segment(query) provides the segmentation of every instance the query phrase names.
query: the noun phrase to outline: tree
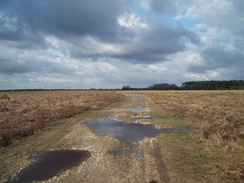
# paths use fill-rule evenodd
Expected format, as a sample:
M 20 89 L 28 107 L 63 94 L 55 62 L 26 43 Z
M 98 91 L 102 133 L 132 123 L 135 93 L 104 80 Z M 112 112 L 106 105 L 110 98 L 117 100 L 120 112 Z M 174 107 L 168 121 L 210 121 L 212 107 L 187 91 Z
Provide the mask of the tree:
M 123 85 L 122 90 L 132 90 L 133 88 L 128 85 L 124 86 Z

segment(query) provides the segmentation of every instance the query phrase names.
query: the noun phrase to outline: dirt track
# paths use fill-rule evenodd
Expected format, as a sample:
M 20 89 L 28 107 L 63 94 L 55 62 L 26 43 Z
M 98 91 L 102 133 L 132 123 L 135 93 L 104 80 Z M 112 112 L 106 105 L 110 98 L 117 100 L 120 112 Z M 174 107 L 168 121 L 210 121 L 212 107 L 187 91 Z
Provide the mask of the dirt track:
M 128 94 L 123 101 L 115 103 L 105 108 L 95 111 L 89 111 L 80 115 L 54 123 L 43 130 L 7 148 L 1 150 L 1 159 L 2 163 L 0 168 L 1 174 L 1 182 L 13 180 L 20 171 L 26 167 L 33 161 L 31 157 L 37 153 L 42 151 L 65 150 L 85 150 L 90 152 L 91 156 L 86 160 L 82 162 L 78 165 L 59 173 L 50 179 L 43 182 L 84 182 L 88 183 L 101 182 L 118 182 L 122 183 L 135 182 L 147 183 L 152 182 L 195 182 L 194 178 L 189 176 L 186 180 L 180 178 L 181 176 L 173 178 L 169 178 L 176 173 L 174 170 L 168 170 L 171 166 L 169 162 L 169 167 L 166 166 L 162 150 L 162 146 L 159 142 L 158 137 L 154 138 L 146 138 L 141 141 L 128 144 L 109 136 L 96 136 L 90 128 L 86 124 L 87 121 L 104 120 L 112 118 L 115 120 L 123 121 L 127 123 L 153 123 L 154 120 L 136 120 L 132 121 L 130 117 L 153 117 L 153 110 L 151 101 L 144 96 L 138 95 Z M 128 111 L 122 111 L 112 110 L 119 108 L 146 108 L 151 110 L 140 113 L 135 113 Z M 162 125 L 156 125 L 156 127 L 165 127 Z M 199 181 L 201 182 L 208 182 L 207 181 Z

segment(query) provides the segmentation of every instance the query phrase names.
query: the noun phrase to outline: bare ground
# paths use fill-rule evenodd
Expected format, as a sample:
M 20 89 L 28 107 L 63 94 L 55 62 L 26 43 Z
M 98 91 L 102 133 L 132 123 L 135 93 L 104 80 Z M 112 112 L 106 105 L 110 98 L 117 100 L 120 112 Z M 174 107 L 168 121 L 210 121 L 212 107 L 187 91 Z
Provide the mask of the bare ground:
M 84 113 L 71 118 L 52 123 L 32 136 L 22 139 L 8 147 L 2 147 L 0 153 L 0 176 L 1 174 L 0 182 L 8 182 L 13 180 L 19 172 L 30 164 L 32 160 L 30 157 L 41 151 L 60 150 L 86 150 L 91 153 L 91 157 L 77 166 L 71 168 L 44 182 L 52 183 L 57 182 L 84 182 L 88 183 L 101 182 L 118 182 L 122 183 L 135 182 L 149 183 L 150 182 L 199 182 L 229 182 L 221 180 L 209 167 L 213 167 L 213 162 L 207 161 L 208 157 L 201 153 L 203 161 L 199 162 L 194 155 L 196 145 L 191 138 L 191 132 L 187 134 L 164 134 L 160 135 L 155 138 L 146 138 L 141 141 L 128 145 L 112 137 L 106 136 L 96 136 L 90 128 L 85 124 L 87 121 L 108 119 L 108 117 L 114 117 L 114 119 L 129 123 L 133 122 L 148 123 L 155 124 L 157 128 L 170 127 L 183 127 L 182 121 L 178 119 L 174 119 L 164 118 L 165 114 L 162 110 L 152 103 L 150 99 L 142 95 L 136 95 L 132 93 L 126 93 L 124 100 L 115 103 L 99 110 L 88 111 Z M 117 108 L 147 108 L 151 110 L 141 113 L 136 113 L 125 111 L 120 111 L 110 110 Z M 152 120 L 131 121 L 132 116 L 143 117 L 156 117 Z M 115 154 L 114 151 L 123 151 L 129 149 L 130 153 Z

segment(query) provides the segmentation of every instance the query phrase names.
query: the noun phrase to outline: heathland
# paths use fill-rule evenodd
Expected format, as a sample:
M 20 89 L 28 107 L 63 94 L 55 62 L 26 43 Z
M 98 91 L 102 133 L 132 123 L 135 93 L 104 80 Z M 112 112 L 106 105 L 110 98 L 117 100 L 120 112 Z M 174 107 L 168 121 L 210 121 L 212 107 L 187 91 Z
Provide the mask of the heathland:
M 75 115 L 91 109 L 96 109 L 107 105 L 120 99 L 121 95 L 117 93 L 109 91 L 23 91 L 19 92 L 0 93 L 1 98 L 0 101 L 0 145 L 5 146 L 9 145 L 13 140 L 28 136 L 33 134 L 36 130 L 40 129 L 49 123 L 58 120 L 71 117 Z
M 140 180 L 144 177 L 149 182 L 155 175 L 160 176 L 156 179 L 162 182 L 239 182 L 244 180 L 243 156 L 244 150 L 244 90 L 200 91 L 150 91 L 146 91 L 48 91 L 8 92 L 0 93 L 0 131 L 1 145 L 6 147 L 1 147 L 1 161 L 2 181 L 13 177 L 25 166 L 30 162 L 24 162 L 36 152 L 57 149 L 82 149 L 89 150 L 92 154 L 91 160 L 79 166 L 83 171 L 77 171 L 69 176 L 64 174 L 58 177 L 63 178 L 69 182 L 86 179 L 92 182 L 111 176 L 118 182 L 125 177 L 129 180 Z M 152 117 L 153 120 L 135 121 L 141 123 L 149 123 L 161 128 L 189 128 L 191 132 L 184 134 L 162 134 L 153 139 L 145 139 L 133 146 L 132 157 L 126 154 L 120 158 L 111 156 L 109 152 L 117 152 L 121 144 L 114 138 L 97 136 L 85 125 L 85 121 L 108 119 L 114 119 L 130 123 L 135 123 L 130 117 Z M 139 108 L 150 109 L 146 112 L 137 114 L 130 112 L 113 110 L 117 108 Z M 157 171 L 149 175 L 143 174 L 144 170 Z M 144 162 L 139 158 L 145 158 Z M 50 124 L 55 124 L 48 128 Z
M 226 171 L 226 177 L 230 176 L 239 177 L 244 181 L 244 160 L 243 156 L 244 150 L 244 90 L 237 91 L 229 90 L 224 91 L 145 91 L 141 93 L 145 94 L 151 98 L 155 104 L 160 106 L 171 115 L 184 119 L 184 124 L 196 131 L 195 135 L 195 139 L 204 146 L 204 149 L 220 161 L 222 172 Z
M 186 118 L 186 123 L 192 127 L 199 130 L 199 139 L 206 141 L 207 144 L 222 148 L 228 148 L 233 149 L 238 148 L 242 141 L 244 136 L 244 125 L 244 91 L 161 91 L 163 92 L 157 91 L 158 92 L 152 91 L 154 92 L 143 92 L 146 94 L 154 101 L 154 103 L 159 105 L 165 110 L 172 115 L 182 118 Z

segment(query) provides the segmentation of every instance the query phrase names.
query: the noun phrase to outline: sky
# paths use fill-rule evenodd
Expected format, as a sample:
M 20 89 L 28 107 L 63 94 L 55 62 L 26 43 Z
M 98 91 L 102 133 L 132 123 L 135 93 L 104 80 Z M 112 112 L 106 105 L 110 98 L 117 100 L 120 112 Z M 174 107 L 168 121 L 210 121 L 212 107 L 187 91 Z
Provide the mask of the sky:
M 216 80 L 244 80 L 244 0 L 239 0 L 0 0 L 0 90 L 9 89 L 77 89 L 102 88 L 113 89 L 128 85 L 132 87 L 147 87 L 154 84 L 165 83 L 176 84 L 180 86 L 182 82 L 191 81 Z

